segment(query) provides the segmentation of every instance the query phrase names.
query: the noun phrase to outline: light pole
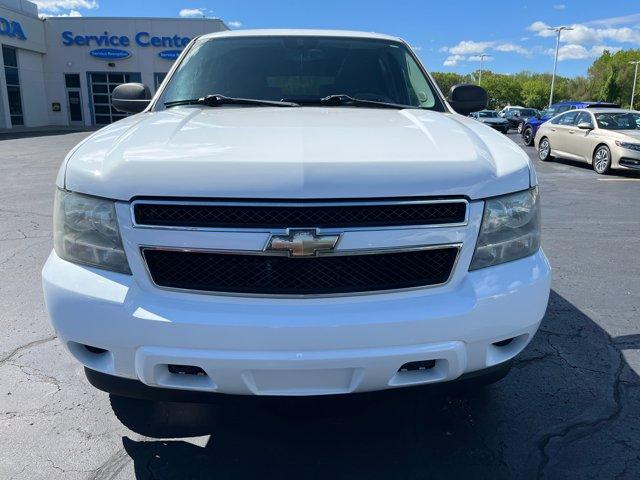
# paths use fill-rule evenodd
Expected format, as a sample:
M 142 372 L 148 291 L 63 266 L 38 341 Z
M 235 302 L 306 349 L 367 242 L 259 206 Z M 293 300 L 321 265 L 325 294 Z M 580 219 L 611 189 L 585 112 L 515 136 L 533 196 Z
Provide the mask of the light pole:
M 640 61 L 636 60 L 637 61 L 632 61 L 628 62 L 635 65 L 635 70 L 633 83 L 632 90 L 631 101 L 630 106 L 630 110 L 633 110 L 634 99 L 635 95 L 635 90 L 637 78 L 638 70 L 638 64 L 640 64 Z
M 483 53 L 479 55 L 480 61 L 480 68 L 478 85 L 481 86 L 483 67 L 483 62 L 485 57 L 489 57 L 489 55 L 485 53 Z
M 551 30 L 557 32 L 557 37 L 555 53 L 553 73 L 552 76 L 551 88 L 549 104 L 549 109 L 553 102 L 553 97 L 555 80 L 557 65 L 558 56 L 560 41 L 560 36 L 562 31 L 565 30 L 569 31 L 574 29 L 572 27 L 562 26 L 557 27 L 548 27 L 548 30 Z

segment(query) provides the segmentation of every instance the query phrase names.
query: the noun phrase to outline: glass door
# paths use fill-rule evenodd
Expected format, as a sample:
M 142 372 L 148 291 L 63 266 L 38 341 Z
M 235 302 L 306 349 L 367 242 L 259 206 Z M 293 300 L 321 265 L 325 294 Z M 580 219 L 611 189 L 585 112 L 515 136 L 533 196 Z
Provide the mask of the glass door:
M 65 74 L 65 83 L 67 95 L 67 104 L 70 124 L 83 124 L 83 117 L 81 96 L 80 75 L 78 74 Z
M 125 83 L 141 81 L 141 73 L 93 72 L 88 74 L 93 117 L 93 123 L 96 125 L 106 125 L 121 119 L 125 118 L 128 114 L 116 110 L 111 103 L 111 95 L 114 89 L 119 85 Z

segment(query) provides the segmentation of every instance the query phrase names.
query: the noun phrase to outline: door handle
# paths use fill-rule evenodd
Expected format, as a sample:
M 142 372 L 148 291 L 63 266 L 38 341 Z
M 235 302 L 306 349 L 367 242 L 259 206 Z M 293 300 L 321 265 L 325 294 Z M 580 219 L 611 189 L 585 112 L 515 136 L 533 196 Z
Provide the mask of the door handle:
M 569 130 L 570 135 L 571 134 L 574 134 L 575 132 L 575 130 Z
M 557 130 L 554 128 L 550 128 L 551 131 L 554 132 Z

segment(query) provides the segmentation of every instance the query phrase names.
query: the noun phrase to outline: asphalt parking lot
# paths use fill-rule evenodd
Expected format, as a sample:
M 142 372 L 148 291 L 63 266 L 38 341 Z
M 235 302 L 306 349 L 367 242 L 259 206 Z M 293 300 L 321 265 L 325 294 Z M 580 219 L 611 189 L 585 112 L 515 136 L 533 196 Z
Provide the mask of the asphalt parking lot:
M 561 478 L 640 479 L 640 260 L 637 253 L 640 236 L 640 171 L 599 177 L 588 166 L 566 161 L 543 164 L 536 160 L 543 202 L 543 246 L 554 268 L 553 291 L 541 330 L 505 379 L 481 391 L 447 393 L 413 390 L 334 400 L 238 401 L 205 406 L 159 404 L 152 407 L 133 400 L 112 399 L 88 385 L 78 364 L 62 349 L 47 320 L 40 284 L 40 270 L 51 248 L 51 214 L 55 175 L 66 152 L 88 132 L 18 138 L 0 137 L 0 446 L 0 479 L 17 479 L 365 478 L 370 479 L 479 478 Z

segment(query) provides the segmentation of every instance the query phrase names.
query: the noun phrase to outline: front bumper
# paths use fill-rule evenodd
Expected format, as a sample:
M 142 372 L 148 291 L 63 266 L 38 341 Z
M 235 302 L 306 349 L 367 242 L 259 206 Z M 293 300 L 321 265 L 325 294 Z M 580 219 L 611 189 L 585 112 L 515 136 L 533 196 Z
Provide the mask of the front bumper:
M 48 310 L 59 339 L 82 364 L 94 371 L 139 381 L 153 387 L 236 394 L 278 395 L 312 395 L 360 392 L 454 380 L 466 373 L 482 370 L 513 359 L 533 337 L 545 312 L 550 288 L 550 267 L 541 249 L 535 256 L 467 273 L 452 285 L 420 290 L 348 297 L 292 299 L 246 298 L 171 292 L 143 288 L 131 276 L 75 265 L 51 254 L 43 270 L 43 286 Z M 169 372 L 168 365 L 199 366 L 207 375 L 186 375 Z M 435 359 L 435 367 L 424 370 L 399 372 L 402 364 Z M 85 345 L 106 350 L 103 354 L 86 350 Z M 493 343 L 513 338 L 507 346 L 497 346 Z

